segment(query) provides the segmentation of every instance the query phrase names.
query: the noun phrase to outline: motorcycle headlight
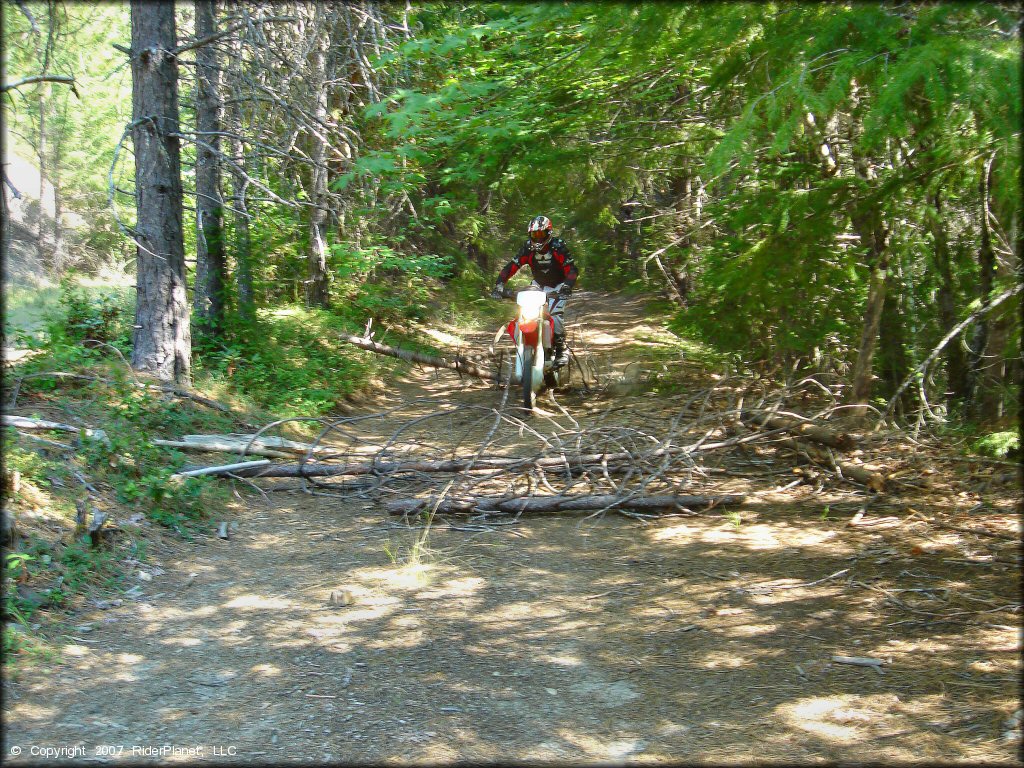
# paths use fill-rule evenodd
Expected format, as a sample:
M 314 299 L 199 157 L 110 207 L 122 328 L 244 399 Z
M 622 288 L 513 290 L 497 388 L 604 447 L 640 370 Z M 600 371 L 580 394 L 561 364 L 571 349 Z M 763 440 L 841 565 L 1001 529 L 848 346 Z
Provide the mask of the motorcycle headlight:
M 522 291 L 517 294 L 517 303 L 520 308 L 520 314 L 523 321 L 533 321 L 539 319 L 542 308 L 545 302 L 545 295 L 543 291 Z

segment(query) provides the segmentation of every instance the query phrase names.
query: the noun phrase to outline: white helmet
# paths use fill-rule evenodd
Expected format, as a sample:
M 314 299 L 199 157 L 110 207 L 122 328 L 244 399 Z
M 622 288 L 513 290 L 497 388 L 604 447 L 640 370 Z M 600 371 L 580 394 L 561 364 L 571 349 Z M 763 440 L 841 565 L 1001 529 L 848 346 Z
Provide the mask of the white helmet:
M 534 252 L 539 252 L 549 243 L 552 238 L 552 222 L 546 216 L 537 216 L 531 220 L 528 226 L 528 233 L 531 247 Z

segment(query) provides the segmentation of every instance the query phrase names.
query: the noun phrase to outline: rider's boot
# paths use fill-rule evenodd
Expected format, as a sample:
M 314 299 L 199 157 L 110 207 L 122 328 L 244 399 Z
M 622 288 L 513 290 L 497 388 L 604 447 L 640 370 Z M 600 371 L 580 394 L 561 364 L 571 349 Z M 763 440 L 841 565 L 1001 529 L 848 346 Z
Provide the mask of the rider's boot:
M 565 334 L 554 334 L 552 339 L 553 343 L 553 350 L 554 354 L 553 363 L 556 368 L 563 367 L 569 363 L 569 359 L 565 344 Z

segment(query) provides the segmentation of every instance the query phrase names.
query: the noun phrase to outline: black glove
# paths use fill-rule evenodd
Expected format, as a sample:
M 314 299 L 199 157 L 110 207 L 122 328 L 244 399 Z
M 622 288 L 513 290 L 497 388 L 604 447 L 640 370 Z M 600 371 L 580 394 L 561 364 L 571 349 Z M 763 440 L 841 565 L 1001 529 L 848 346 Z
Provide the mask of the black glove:
M 503 283 L 497 283 L 491 293 L 491 298 L 498 299 L 504 298 L 504 287 L 505 287 Z
M 559 287 L 558 293 L 560 297 L 565 298 L 569 296 L 572 292 L 572 287 L 566 283 L 562 283 Z

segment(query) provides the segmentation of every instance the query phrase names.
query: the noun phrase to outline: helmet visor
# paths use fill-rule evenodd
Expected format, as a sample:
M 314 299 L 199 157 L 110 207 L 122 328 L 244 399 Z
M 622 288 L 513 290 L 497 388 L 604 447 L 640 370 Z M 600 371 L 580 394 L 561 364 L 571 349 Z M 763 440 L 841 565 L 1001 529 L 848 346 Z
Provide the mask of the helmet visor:
M 548 235 L 547 231 L 543 230 L 534 230 L 529 233 L 532 242 L 537 243 L 543 243 L 547 239 Z

